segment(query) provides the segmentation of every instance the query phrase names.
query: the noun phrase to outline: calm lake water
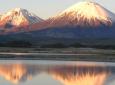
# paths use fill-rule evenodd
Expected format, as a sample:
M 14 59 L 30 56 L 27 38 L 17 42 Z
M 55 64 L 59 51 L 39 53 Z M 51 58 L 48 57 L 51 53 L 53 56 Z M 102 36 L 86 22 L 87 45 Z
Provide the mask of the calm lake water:
M 49 61 L 33 60 L 35 61 L 29 60 L 19 60 L 21 61 L 15 60 L 0 60 L 0 85 L 36 85 L 115 85 L 115 63 L 103 62 L 91 62 L 69 61 Z

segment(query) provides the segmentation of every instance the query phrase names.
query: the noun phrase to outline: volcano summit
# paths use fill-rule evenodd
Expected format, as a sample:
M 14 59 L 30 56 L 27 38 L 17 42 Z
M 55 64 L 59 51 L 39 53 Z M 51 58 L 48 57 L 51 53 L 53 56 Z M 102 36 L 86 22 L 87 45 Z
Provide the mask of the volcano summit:
M 106 9 L 102 6 L 97 3 L 93 2 L 89 2 L 90 1 L 86 2 L 80 2 L 68 8 L 62 12 L 58 14 L 57 15 L 50 18 L 43 23 L 45 24 L 41 23 L 45 26 L 42 27 L 42 26 L 38 24 L 38 27 L 42 28 L 53 27 L 69 26 L 75 27 L 78 26 L 85 28 L 86 27 L 97 27 L 103 25 L 107 26 L 111 26 L 114 23 L 115 19 L 115 14 L 114 14 L 108 10 Z
M 5 13 L 3 13 L 0 17 L 0 26 L 3 28 L 20 27 L 24 27 L 32 24 L 37 23 L 43 20 L 34 14 L 29 12 L 25 9 L 20 8 L 16 8 L 14 9 L 13 9 Z
M 58 24 L 61 20 L 65 25 L 68 24 L 76 26 L 78 25 L 81 26 L 97 26 L 103 23 L 103 24 L 107 25 L 111 25 L 112 23 L 110 15 L 109 17 L 110 13 L 109 11 L 108 11 L 100 5 L 96 3 L 92 2 L 82 2 L 78 3 L 72 6 L 61 13 L 54 17 L 53 16 L 54 22 L 54 24 L 56 20 L 57 21 L 56 23 Z M 59 22 L 58 21 L 59 19 Z

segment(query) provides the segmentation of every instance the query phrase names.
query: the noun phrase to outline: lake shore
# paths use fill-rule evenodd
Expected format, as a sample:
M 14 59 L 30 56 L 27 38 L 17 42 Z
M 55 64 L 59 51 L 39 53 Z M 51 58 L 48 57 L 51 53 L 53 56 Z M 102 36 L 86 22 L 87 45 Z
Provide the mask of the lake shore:
M 102 49 L 86 48 L 63 48 L 59 49 L 55 48 L 56 49 L 49 48 L 45 49 L 35 48 L 0 48 L 0 59 L 3 60 L 53 60 L 68 61 L 91 61 L 106 62 L 115 62 L 115 50 L 108 50 L 110 49 L 106 50 Z
M 111 54 L 106 55 L 104 54 L 61 54 L 57 53 L 59 54 L 51 53 L 0 53 L 0 60 L 53 60 L 57 61 L 55 60 L 64 61 L 89 61 L 104 62 L 115 62 L 115 55 Z

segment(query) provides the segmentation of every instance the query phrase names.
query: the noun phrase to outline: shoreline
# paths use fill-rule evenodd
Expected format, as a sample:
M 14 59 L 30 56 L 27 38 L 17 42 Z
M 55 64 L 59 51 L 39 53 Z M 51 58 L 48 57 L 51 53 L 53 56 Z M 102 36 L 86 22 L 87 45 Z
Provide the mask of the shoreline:
M 66 48 L 58 49 L 57 48 L 53 49 L 49 48 L 47 49 L 31 48 L 32 49 L 26 48 L 2 48 L 4 49 L 0 49 L 1 50 L 0 53 L 0 60 L 52 60 L 56 61 L 54 60 L 65 61 L 91 61 L 106 62 L 115 62 L 115 50 L 106 50 L 102 49 L 86 48 L 70 48 L 64 49 Z
M 56 61 L 54 60 L 63 61 L 89 61 L 104 62 L 115 62 L 115 55 L 109 55 L 95 54 L 57 54 L 59 55 L 53 54 L 48 54 L 50 55 L 45 54 L 44 56 L 43 52 L 41 56 L 40 54 L 38 55 L 20 55 L 19 54 L 17 55 L 12 54 L 14 55 L 11 54 L 10 55 L 8 54 L 4 54 L 0 55 L 0 60 L 51 60 Z

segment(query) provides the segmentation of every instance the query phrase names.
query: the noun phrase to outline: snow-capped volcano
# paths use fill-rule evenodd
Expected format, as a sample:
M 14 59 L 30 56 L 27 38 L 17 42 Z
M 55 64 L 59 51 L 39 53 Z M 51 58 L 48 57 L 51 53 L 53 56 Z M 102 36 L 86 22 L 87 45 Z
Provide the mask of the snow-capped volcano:
M 13 26 L 19 27 L 22 26 L 22 27 L 25 26 L 40 22 L 41 20 L 42 22 L 42 19 L 33 14 L 29 12 L 25 9 L 20 8 L 17 8 L 13 9 L 1 15 L 0 20 L 0 26 L 6 26 L 4 25 Z
M 94 27 L 98 26 L 102 24 L 104 25 L 111 26 L 111 25 L 113 22 L 114 20 L 115 22 L 115 18 L 113 20 L 113 16 L 114 18 L 115 16 L 114 14 L 103 7 L 97 3 L 89 1 L 85 1 L 87 2 L 80 2 L 72 6 L 60 13 L 55 16 L 50 18 L 49 21 L 50 19 L 50 26 L 62 26 L 66 25 L 69 26 L 67 25 L 72 26 L 92 26 Z

